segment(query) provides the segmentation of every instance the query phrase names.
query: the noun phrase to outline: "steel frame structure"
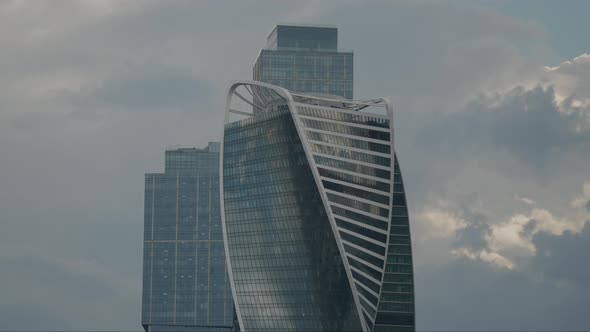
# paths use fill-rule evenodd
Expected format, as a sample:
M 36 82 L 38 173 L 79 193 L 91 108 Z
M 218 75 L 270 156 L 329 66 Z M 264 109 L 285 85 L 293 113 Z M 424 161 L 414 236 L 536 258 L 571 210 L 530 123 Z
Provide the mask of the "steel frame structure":
M 230 115 L 248 118 L 271 112 L 286 104 L 291 115 L 316 184 L 344 265 L 358 315 L 363 331 L 372 331 L 378 310 L 389 246 L 394 186 L 394 157 L 393 109 L 391 101 L 386 98 L 359 100 L 335 99 L 290 92 L 284 88 L 257 81 L 239 81 L 232 84 L 227 95 L 224 124 L 230 123 Z M 242 331 L 247 330 L 243 323 L 243 313 L 235 289 L 231 250 L 228 241 L 225 211 L 224 182 L 224 140 L 222 139 L 220 155 L 220 173 L 221 213 L 226 259 L 237 316 Z M 390 174 L 386 177 L 360 172 L 360 168 L 380 170 L 380 174 Z M 334 209 L 350 211 L 350 215 L 364 216 L 357 219 L 334 212 Z M 367 108 L 380 108 L 386 112 L 366 112 Z M 321 158 L 333 160 L 333 165 L 318 162 Z M 241 109 L 232 106 L 237 101 L 246 106 Z M 378 146 L 382 149 L 367 149 L 366 145 Z M 317 137 L 326 139 L 310 139 L 311 133 Z M 352 142 L 359 145 L 353 146 L 341 142 Z M 372 138 L 365 134 L 370 132 L 375 134 Z M 329 174 L 341 174 L 339 179 Z M 337 167 L 338 164 L 347 165 L 347 168 Z M 341 191 L 333 188 L 347 188 Z

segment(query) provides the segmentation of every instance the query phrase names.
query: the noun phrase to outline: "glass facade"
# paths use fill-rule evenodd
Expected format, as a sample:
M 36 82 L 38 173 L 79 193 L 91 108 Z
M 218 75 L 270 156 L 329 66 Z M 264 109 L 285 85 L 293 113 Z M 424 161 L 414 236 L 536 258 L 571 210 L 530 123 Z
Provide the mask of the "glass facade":
M 178 149 L 166 151 L 165 173 L 145 174 L 143 293 L 142 297 L 142 324 L 147 331 L 232 331 L 234 324 L 234 309 L 226 266 L 220 212 L 219 183 L 219 143 L 209 143 L 208 147 L 201 149 Z
M 224 156 L 224 172 L 225 224 L 234 280 L 236 299 L 241 309 L 243 329 L 247 331 L 357 331 L 361 329 L 352 294 L 341 257 L 308 162 L 291 117 L 288 111 L 279 111 L 227 125 L 225 131 Z
M 282 87 L 295 92 L 313 93 L 319 95 L 336 96 L 353 99 L 353 52 L 338 50 L 338 38 L 337 29 L 332 27 L 298 26 L 278 25 L 268 37 L 266 48 L 261 50 L 253 69 L 253 80 L 265 82 Z
M 390 238 L 383 283 L 377 315 L 373 331 L 377 332 L 398 331 L 415 331 L 415 323 L 414 286 L 412 251 L 410 237 L 409 218 L 403 182 L 397 156 L 395 156 L 394 176 L 393 204 L 390 231 Z
M 224 131 L 222 189 L 224 232 L 237 311 L 241 326 L 246 331 L 304 330 L 313 331 L 351 330 L 356 331 L 414 331 L 413 277 L 409 225 L 402 180 L 394 150 L 391 105 L 384 100 L 356 101 L 341 99 L 338 103 L 318 97 L 291 94 L 267 83 L 236 83 L 230 90 L 230 102 L 234 94 L 244 100 L 244 95 L 235 92 L 235 86 L 244 85 L 260 108 L 248 118 L 226 123 Z M 370 106 L 385 107 L 387 114 L 368 112 L 364 109 Z M 244 115 L 228 106 L 226 112 Z

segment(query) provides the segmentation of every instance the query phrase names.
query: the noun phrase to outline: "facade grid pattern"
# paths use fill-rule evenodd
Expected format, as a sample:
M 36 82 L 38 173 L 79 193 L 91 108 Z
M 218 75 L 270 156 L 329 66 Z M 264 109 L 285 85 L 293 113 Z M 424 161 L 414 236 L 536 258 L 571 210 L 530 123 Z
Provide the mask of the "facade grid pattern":
M 414 329 L 413 281 L 409 228 L 402 181 L 393 147 L 393 134 L 390 105 L 384 100 L 380 105 L 386 108 L 387 115 L 368 112 L 350 112 L 356 102 L 343 99 L 338 104 L 331 100 L 290 94 L 287 90 L 265 83 L 245 82 L 234 84 L 230 90 L 226 112 L 233 112 L 229 106 L 237 88 L 247 86 L 246 90 L 274 97 L 248 118 L 237 121 L 226 121 L 222 151 L 222 217 L 232 285 L 241 327 L 246 330 L 337 330 L 390 331 Z M 266 100 L 254 95 L 257 100 Z
M 142 315 L 142 324 L 147 331 L 232 331 L 234 324 L 234 309 L 225 261 L 219 201 L 219 143 L 210 143 L 206 149 L 179 149 L 166 151 L 165 172 L 145 174 L 144 246 L 144 261 Z
M 353 99 L 353 51 L 338 50 L 338 34 L 336 28 L 328 27 L 318 27 L 278 25 L 268 37 L 266 47 L 260 51 L 253 68 L 253 78 L 257 81 L 267 82 L 293 91 L 343 97 L 349 99 Z

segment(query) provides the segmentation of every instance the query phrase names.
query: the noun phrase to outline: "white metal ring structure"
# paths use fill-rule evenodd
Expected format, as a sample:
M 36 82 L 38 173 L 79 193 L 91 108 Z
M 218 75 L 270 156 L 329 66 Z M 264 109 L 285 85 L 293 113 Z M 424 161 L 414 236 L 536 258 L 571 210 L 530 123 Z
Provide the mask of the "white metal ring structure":
M 220 156 L 221 213 L 227 265 L 237 315 L 241 330 L 270 331 L 282 330 L 303 331 L 378 331 L 392 328 L 410 330 L 414 328 L 413 277 L 409 228 L 404 194 L 394 149 L 393 134 L 393 112 L 391 102 L 385 98 L 356 101 L 292 93 L 281 87 L 254 81 L 240 81 L 231 85 L 227 98 L 224 132 Z M 403 201 L 403 205 L 396 206 L 396 200 Z

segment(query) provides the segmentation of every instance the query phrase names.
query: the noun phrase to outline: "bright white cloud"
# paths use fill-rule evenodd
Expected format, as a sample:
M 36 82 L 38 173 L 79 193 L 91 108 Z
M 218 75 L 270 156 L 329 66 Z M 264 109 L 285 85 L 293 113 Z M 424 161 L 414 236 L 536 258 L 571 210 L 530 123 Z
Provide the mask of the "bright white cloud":
M 497 224 L 491 225 L 489 231 L 484 237 L 486 241 L 488 250 L 483 250 L 478 253 L 474 253 L 465 248 L 462 248 L 453 252 L 454 254 L 472 259 L 478 258 L 483 261 L 511 269 L 515 267 L 513 260 L 519 257 L 526 256 L 532 256 L 537 254 L 537 249 L 533 241 L 534 236 L 539 233 L 543 233 L 560 236 L 567 232 L 575 234 L 580 233 L 588 221 L 586 217 L 566 219 L 567 218 L 557 218 L 546 209 L 534 208 L 527 214 L 517 214 L 513 216 L 505 222 Z M 590 193 L 590 185 L 584 184 L 584 194 Z M 512 256 L 512 260 L 508 258 Z
M 583 184 L 583 192 L 574 199 L 571 203 L 572 206 L 578 208 L 582 208 L 586 206 L 590 201 L 590 181 Z
M 536 248 L 533 242 L 533 236 L 540 232 L 559 236 L 568 231 L 572 233 L 579 233 L 584 227 L 586 219 L 561 219 L 554 216 L 548 211 L 544 209 L 535 208 L 527 214 L 517 214 L 513 216 L 507 221 L 499 224 L 491 225 L 490 230 L 484 237 L 489 247 L 493 252 L 497 252 L 519 254 L 532 255 L 536 254 Z
M 538 254 L 534 239 L 535 235 L 542 233 L 560 237 L 565 233 L 579 234 L 589 221 L 590 213 L 585 207 L 590 198 L 590 181 L 583 184 L 583 192 L 570 203 L 579 210 L 570 212 L 567 218 L 559 218 L 546 209 L 540 208 L 533 208 L 527 213 L 516 213 L 503 222 L 496 223 L 492 221 L 487 224 L 487 231 L 483 232 L 484 248 L 477 248 L 461 245 L 449 251 L 453 256 L 466 258 L 470 260 L 484 262 L 499 267 L 511 270 L 516 269 L 522 260 L 532 257 Z M 467 220 L 454 218 L 454 213 L 442 210 L 436 210 L 436 212 L 425 213 L 426 218 L 435 230 L 441 228 L 447 231 L 446 236 L 455 235 L 456 231 L 472 227 Z M 537 204 L 529 199 L 515 195 L 516 199 L 531 205 Z M 439 229 L 436 233 L 441 234 Z
M 560 65 L 552 67 L 545 67 L 539 79 L 546 86 L 550 85 L 554 87 L 555 91 L 555 99 L 560 111 L 566 114 L 577 114 L 586 122 L 578 127 L 579 131 L 590 128 L 590 54 L 583 54 L 570 61 L 563 61 Z
M 426 225 L 430 236 L 434 238 L 447 238 L 454 237 L 458 231 L 468 226 L 465 220 L 459 216 L 450 212 L 436 208 L 430 208 L 419 214 L 418 219 L 423 221 Z
M 498 267 L 503 268 L 510 270 L 515 269 L 515 264 L 509 259 L 497 253 L 486 250 L 474 250 L 466 248 L 458 248 L 451 251 L 454 256 L 467 258 L 471 260 L 477 261 L 477 260 L 494 265 Z
M 530 238 L 525 232 L 525 228 L 531 221 L 527 216 L 519 214 L 510 218 L 507 222 L 496 225 L 492 225 L 489 233 L 484 237 L 491 250 L 495 252 L 514 251 L 523 251 L 527 254 L 534 254 L 536 249 Z
M 487 246 L 485 249 L 477 250 L 465 247 L 455 248 L 450 253 L 458 257 L 463 257 L 473 260 L 477 260 L 511 270 L 516 268 L 518 259 L 533 256 L 537 254 L 537 249 L 533 241 L 534 235 L 541 232 L 557 236 L 561 235 L 566 231 L 574 233 L 579 233 L 583 228 L 586 221 L 582 219 L 576 220 L 559 219 L 553 216 L 549 211 L 542 209 L 534 209 L 528 214 L 518 214 L 512 217 L 508 221 L 498 224 L 490 225 L 489 232 L 484 236 Z
M 515 195 L 515 200 L 522 202 L 529 205 L 535 205 L 536 203 L 535 201 L 531 199 L 526 197 L 522 197 L 518 195 Z

